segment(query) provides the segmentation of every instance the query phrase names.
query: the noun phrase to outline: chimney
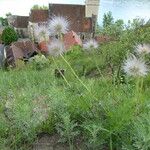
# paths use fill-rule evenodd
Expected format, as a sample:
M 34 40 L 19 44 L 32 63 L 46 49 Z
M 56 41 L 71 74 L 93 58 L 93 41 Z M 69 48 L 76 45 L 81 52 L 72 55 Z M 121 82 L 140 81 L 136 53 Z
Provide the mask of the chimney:
M 86 0 L 85 3 L 86 8 L 86 12 L 84 13 L 86 13 L 86 17 L 92 17 L 92 15 L 96 16 L 97 19 L 98 15 L 99 7 L 100 0 Z

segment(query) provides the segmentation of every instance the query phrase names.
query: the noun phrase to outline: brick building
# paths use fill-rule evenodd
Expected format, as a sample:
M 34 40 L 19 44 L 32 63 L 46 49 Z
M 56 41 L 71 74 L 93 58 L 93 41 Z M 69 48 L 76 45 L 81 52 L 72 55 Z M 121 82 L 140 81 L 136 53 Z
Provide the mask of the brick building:
M 13 26 L 18 33 L 21 38 L 25 38 L 28 37 L 28 27 L 29 17 L 27 16 L 19 16 L 13 15 L 8 17 L 8 21 L 9 25 Z
M 36 23 L 47 22 L 49 18 L 49 10 L 45 10 L 35 9 L 32 10 L 32 8 L 29 16 L 29 21 L 32 23 Z
M 34 31 L 34 27 L 35 28 L 41 24 L 43 25 L 47 25 L 48 24 L 48 20 L 52 18 L 53 15 L 58 16 L 58 15 L 66 17 L 69 20 L 70 24 L 70 31 L 72 30 L 78 34 L 81 38 L 83 41 L 86 37 L 87 38 L 94 36 L 96 23 L 97 16 L 98 14 L 96 13 L 97 12 L 98 8 L 97 4 L 99 3 L 99 0 L 86 0 L 86 1 L 85 5 L 62 4 L 54 4 L 50 3 L 49 5 L 49 9 L 47 10 L 35 9 L 31 9 L 29 16 L 13 16 L 8 19 L 10 23 L 11 24 L 12 24 L 17 31 L 21 37 L 29 37 L 33 40 L 31 41 L 37 41 L 36 38 Z M 96 10 L 97 11 L 95 13 L 95 8 Z M 94 3 L 94 8 L 93 6 Z M 92 6 L 92 11 L 91 9 Z
M 97 16 L 93 15 L 90 17 L 86 17 L 86 7 L 85 5 L 81 5 L 63 4 L 54 4 L 50 3 L 49 6 L 49 10 L 31 10 L 29 18 L 29 28 L 31 29 L 38 25 L 42 24 L 47 25 L 49 19 L 50 19 L 54 16 L 63 16 L 67 18 L 69 20 L 70 24 L 70 31 L 72 30 L 77 33 L 77 34 L 81 36 L 82 40 L 83 39 L 89 36 L 92 37 L 95 30 L 96 17 Z
M 69 20 L 70 24 L 70 30 L 72 30 L 78 34 L 80 34 L 83 39 L 84 39 L 85 36 L 91 36 L 91 35 L 95 30 L 95 17 L 94 15 L 90 17 L 86 17 L 86 6 L 84 5 L 80 5 L 64 4 L 49 4 L 49 18 L 51 18 L 53 16 L 60 16 L 60 15 L 65 17 Z

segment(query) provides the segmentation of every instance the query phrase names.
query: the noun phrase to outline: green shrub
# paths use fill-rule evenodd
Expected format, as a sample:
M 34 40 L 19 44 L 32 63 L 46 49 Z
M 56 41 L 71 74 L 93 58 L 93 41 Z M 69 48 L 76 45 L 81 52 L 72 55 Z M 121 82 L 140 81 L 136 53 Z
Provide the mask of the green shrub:
M 59 137 L 64 144 L 69 144 L 71 150 L 76 148 L 80 143 L 86 146 L 86 148 L 79 148 L 82 149 L 99 150 L 103 149 L 116 150 L 150 150 L 150 114 L 149 110 L 150 106 L 150 75 L 148 75 L 142 79 L 138 79 L 126 76 L 122 67 L 128 55 L 132 53 L 139 57 L 135 50 L 136 44 L 149 43 L 150 39 L 150 27 L 140 26 L 135 21 L 136 29 L 132 26 L 127 29 L 121 20 L 118 20 L 110 26 L 112 32 L 106 32 L 113 35 L 118 38 L 117 39 L 108 43 L 103 43 L 94 51 L 87 52 L 78 46 L 72 47 L 69 52 L 68 52 L 61 57 L 49 57 L 49 59 L 42 55 L 37 55 L 29 60 L 29 67 L 25 67 L 22 69 L 16 69 L 8 71 L 4 71 L 0 70 L 0 128 L 0 148 L 5 150 L 7 148 L 14 150 L 19 149 L 17 150 L 30 149 L 23 147 L 32 145 L 33 141 L 43 133 L 53 134 Z M 65 70 L 64 75 L 65 78 L 57 78 L 54 73 L 57 68 Z M 150 56 L 147 55 L 143 56 L 149 68 Z M 73 74 L 72 67 L 75 72 Z M 69 63 L 67 64 L 64 60 L 65 60 Z M 36 71 L 40 69 L 42 71 Z
M 49 66 L 50 62 L 44 55 L 38 55 L 34 56 L 34 57 L 30 59 L 30 65 L 33 69 L 40 70 Z
M 134 125 L 134 134 L 133 139 L 135 142 L 134 141 L 134 146 L 138 149 L 144 150 L 148 150 L 150 147 L 150 137 L 149 139 L 150 135 L 150 114 L 148 113 L 147 113 L 137 118 L 137 120 L 133 123 Z
M 48 10 L 48 7 L 43 5 L 44 6 L 34 5 L 32 8 L 32 10 Z
M 10 27 L 6 27 L 8 28 L 5 28 L 2 34 L 2 40 L 6 46 L 7 45 L 8 45 L 12 43 L 13 42 L 18 40 L 18 36 L 14 29 Z
M 105 28 L 112 25 L 114 21 L 114 19 L 111 12 L 109 11 L 108 13 L 104 14 L 103 19 L 103 27 Z

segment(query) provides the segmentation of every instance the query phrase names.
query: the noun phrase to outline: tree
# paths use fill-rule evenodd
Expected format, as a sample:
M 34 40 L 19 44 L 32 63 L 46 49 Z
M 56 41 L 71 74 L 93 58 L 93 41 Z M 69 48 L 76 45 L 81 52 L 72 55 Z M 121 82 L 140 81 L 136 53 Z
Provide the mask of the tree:
M 100 34 L 101 32 L 101 27 L 98 23 L 97 21 L 96 26 L 96 34 Z
M 43 5 L 44 6 L 40 6 L 36 4 L 37 5 L 35 5 L 30 9 L 35 10 L 48 10 L 48 7 Z
M 7 27 L 3 30 L 2 35 L 2 41 L 3 41 L 5 45 L 9 45 L 10 44 L 13 42 L 18 40 L 18 36 L 14 29 L 10 27 Z
M 104 14 L 103 19 L 103 27 L 106 28 L 110 26 L 114 23 L 114 19 L 111 12 L 109 10 L 109 12 Z
M 6 12 L 6 17 L 12 16 L 12 15 L 9 11 L 7 14 Z
M 8 22 L 6 18 L 0 17 L 0 24 L 3 26 L 7 26 L 8 24 Z

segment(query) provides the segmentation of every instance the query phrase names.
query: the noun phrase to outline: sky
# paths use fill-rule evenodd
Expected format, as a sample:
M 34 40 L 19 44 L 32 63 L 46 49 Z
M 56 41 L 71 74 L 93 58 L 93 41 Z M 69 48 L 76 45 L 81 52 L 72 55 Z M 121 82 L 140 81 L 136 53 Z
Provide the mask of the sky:
M 24 15 L 29 15 L 30 9 L 31 9 L 33 5 L 37 4 L 42 6 L 43 5 L 48 6 L 48 3 L 62 3 L 77 4 L 84 4 L 84 0 L 0 0 L 0 16 L 5 17 L 5 14 L 9 12 L 10 12 L 14 15 L 21 15 L 26 16 Z
M 135 18 L 142 18 L 146 21 L 150 19 L 150 0 L 101 0 L 100 6 L 100 10 L 99 14 L 100 14 L 99 18 L 99 22 L 102 23 L 103 14 L 109 11 L 111 11 L 113 16 L 115 19 L 115 20 L 119 19 L 123 19 L 126 24 L 129 21 L 127 20 L 131 20 Z
M 115 19 L 123 19 L 126 24 L 128 20 L 131 20 L 137 17 L 143 18 L 147 21 L 150 17 L 150 0 L 100 0 L 100 6 L 98 19 L 98 23 L 102 26 L 103 14 L 109 12 L 107 11 L 111 11 Z M 59 3 L 78 4 L 85 4 L 85 0 L 0 0 L 0 16 L 5 17 L 5 14 L 9 12 L 10 12 L 14 15 L 19 15 L 28 16 L 31 8 L 32 8 L 33 5 L 37 4 L 41 6 L 43 5 L 48 6 L 48 3 Z

